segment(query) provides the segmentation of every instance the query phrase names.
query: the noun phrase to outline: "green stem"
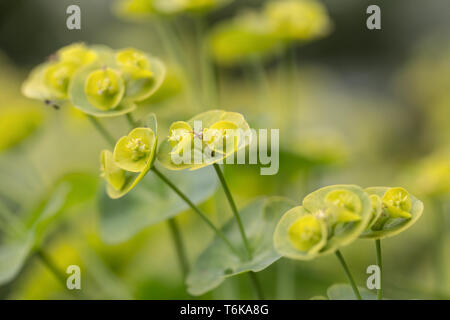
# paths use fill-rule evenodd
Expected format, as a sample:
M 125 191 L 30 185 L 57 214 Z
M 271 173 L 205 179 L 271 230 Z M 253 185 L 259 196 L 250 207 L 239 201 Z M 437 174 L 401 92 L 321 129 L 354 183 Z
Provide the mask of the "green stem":
M 176 250 L 183 277 L 185 279 L 189 271 L 189 266 L 184 245 L 182 239 L 180 230 L 176 221 L 174 217 L 170 219 L 169 218 L 168 223 L 172 236 Z
M 360 293 L 353 278 L 345 261 L 344 258 L 339 250 L 337 250 L 336 253 L 336 255 L 344 270 L 352 288 L 356 297 L 358 300 L 362 300 Z
M 248 258 L 250 261 L 252 258 L 252 254 L 246 234 L 237 208 L 230 191 L 227 184 L 220 167 L 217 163 L 214 163 L 213 165 L 224 191 L 230 205 L 235 218 L 238 224 L 242 239 L 247 252 Z
M 135 120 L 131 114 L 132 113 L 127 113 L 126 116 L 126 118 L 129 124 L 133 129 L 137 124 Z
M 380 271 L 380 287 L 377 291 L 377 298 L 378 300 L 382 300 L 383 299 L 382 296 L 382 262 L 381 245 L 381 241 L 382 240 L 379 239 L 375 240 L 376 250 L 376 261 Z
M 212 229 L 214 230 L 217 235 L 221 238 L 230 249 L 234 253 L 239 257 L 239 253 L 229 241 L 219 228 L 218 229 L 202 211 L 180 190 L 163 174 L 156 168 L 152 166 L 151 170 L 164 182 L 183 200 L 187 203 L 194 212 L 198 214 L 201 219 Z
M 255 272 L 250 271 L 249 274 L 251 280 L 253 284 L 254 285 L 258 300 L 263 300 L 265 299 L 263 291 L 260 283 Z
M 66 277 L 64 273 L 62 273 L 49 256 L 41 249 L 36 249 L 36 253 L 40 260 L 54 276 L 59 282 L 60 283 L 62 287 L 67 289 Z M 75 290 L 68 290 L 71 294 L 78 298 L 80 298 L 80 294 Z
M 90 115 L 87 115 L 88 118 L 93 125 L 97 130 L 104 138 L 107 142 L 113 146 L 115 145 L 115 140 L 99 121 L 94 117 Z

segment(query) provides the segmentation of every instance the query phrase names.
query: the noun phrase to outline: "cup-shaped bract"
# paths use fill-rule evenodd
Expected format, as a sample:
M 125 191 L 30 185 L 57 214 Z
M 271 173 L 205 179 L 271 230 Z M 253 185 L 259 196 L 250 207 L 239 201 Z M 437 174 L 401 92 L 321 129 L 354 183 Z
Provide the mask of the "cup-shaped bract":
M 334 185 L 316 190 L 304 198 L 302 205 L 294 208 L 285 213 L 279 222 L 274 234 L 274 241 L 275 249 L 282 255 L 293 259 L 310 260 L 318 256 L 332 253 L 355 240 L 365 229 L 369 223 L 372 215 L 372 204 L 368 194 L 358 186 L 352 185 Z
M 33 69 L 29 76 L 22 86 L 22 91 L 24 95 L 30 98 L 45 101 L 54 101 L 63 102 L 68 99 L 68 92 L 70 83 L 77 70 L 84 66 L 94 62 L 98 59 L 97 52 L 81 43 L 76 43 L 62 48 L 49 58 L 49 61 L 39 65 Z
M 125 182 L 125 170 L 117 166 L 113 159 L 113 153 L 108 150 L 103 150 L 101 154 L 101 176 L 116 190 L 120 190 Z
M 251 142 L 252 133 L 249 126 L 245 119 L 241 114 L 234 112 L 228 112 L 221 110 L 212 110 L 200 114 L 185 122 L 181 121 L 176 122 L 171 125 L 169 136 L 161 144 L 158 151 L 158 160 L 167 168 L 173 170 L 177 170 L 188 169 L 193 170 L 201 168 L 223 160 L 244 148 Z
M 125 85 L 121 75 L 118 71 L 108 68 L 102 68 L 90 72 L 85 82 L 85 93 L 88 101 L 97 109 L 105 111 L 115 109 L 121 101 L 125 92 Z
M 331 28 L 331 23 L 325 8 L 322 4 L 314 0 L 278 0 L 276 1 L 271 1 L 266 4 L 264 12 L 271 27 L 274 35 L 284 41 L 303 41 L 317 38 L 328 34 Z
M 419 219 L 423 212 L 424 207 L 422 202 L 402 188 L 374 187 L 370 187 L 365 190 L 371 197 L 376 196 L 379 200 L 379 204 L 376 205 L 378 212 L 375 219 L 374 218 L 360 237 L 372 239 L 380 239 L 394 236 L 410 227 Z
M 152 129 L 148 128 L 135 128 L 126 136 L 119 139 L 114 150 L 114 160 L 117 166 L 127 171 L 134 172 L 142 172 L 146 167 L 152 154 L 156 140 L 156 136 Z
M 140 127 L 133 129 L 128 135 L 121 138 L 117 142 L 113 152 L 105 150 L 102 152 L 101 161 L 102 176 L 104 177 L 107 183 L 106 190 L 109 197 L 115 199 L 122 197 L 133 189 L 144 177 L 151 168 L 155 159 L 157 144 L 157 124 L 155 114 L 150 114 L 139 122 Z

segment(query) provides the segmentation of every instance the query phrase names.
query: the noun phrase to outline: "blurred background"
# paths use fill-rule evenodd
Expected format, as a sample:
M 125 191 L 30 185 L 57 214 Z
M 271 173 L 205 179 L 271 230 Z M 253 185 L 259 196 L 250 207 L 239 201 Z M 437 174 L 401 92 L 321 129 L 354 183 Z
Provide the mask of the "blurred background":
M 347 183 L 368 186 L 402 186 L 425 202 L 425 210 L 421 219 L 408 231 L 383 241 L 384 279 L 385 296 L 394 299 L 450 299 L 450 128 L 448 124 L 450 117 L 450 2 L 445 0 L 399 0 L 395 1 L 327 0 L 319 1 L 326 9 L 330 25 L 325 33 L 289 45 L 259 51 L 249 59 L 240 50 L 246 41 L 228 34 L 248 12 L 259 12 L 265 4 L 263 0 L 230 1 L 198 17 L 187 14 L 164 14 L 134 15 L 120 7 L 120 1 L 102 0 L 0 0 L 0 207 L 15 214 L 2 220 L 28 218 L 62 179 L 68 179 L 83 190 L 82 194 L 73 194 L 72 203 L 52 222 L 39 244 L 62 270 L 71 263 L 83 266 L 83 290 L 89 298 L 120 299 L 190 299 L 184 287 L 167 226 L 163 223 L 150 226 L 123 243 L 109 244 L 102 239 L 96 198 L 99 185 L 99 152 L 106 144 L 81 113 L 72 108 L 55 109 L 23 97 L 19 89 L 30 70 L 61 47 L 76 42 L 107 45 L 113 48 L 135 47 L 161 58 L 168 65 L 168 76 L 161 93 L 144 102 L 141 109 L 156 112 L 163 134 L 172 121 L 189 118 L 199 112 L 217 108 L 243 113 L 253 128 L 280 128 L 280 170 L 276 176 L 261 176 L 257 165 L 227 166 L 225 174 L 240 208 L 256 196 L 269 195 L 287 196 L 299 203 L 308 192 L 330 184 Z M 263 281 L 267 297 L 275 299 L 305 299 L 324 294 L 329 285 L 347 281 L 333 255 L 305 263 L 281 259 L 258 275 Z M 1 244 L 6 242 L 7 226 L 0 238 L 0 258 L 8 260 L 8 250 L 24 250 L 19 262 L 1 266 L 0 273 L 17 266 L 16 275 L 0 286 L 0 299 L 35 299 L 72 298 L 56 279 L 24 245 L 11 249 L 1 249 Z M 359 240 L 342 250 L 359 284 L 363 286 L 367 280 L 366 267 L 375 263 L 374 241 Z M 183 212 L 179 218 L 190 261 L 194 261 L 212 235 L 191 212 Z M 246 276 L 236 276 L 201 298 L 226 299 L 253 298 Z M 220 190 L 202 205 L 219 225 L 232 215 Z M 73 3 L 81 7 L 81 30 L 68 30 L 66 8 Z M 368 30 L 366 8 L 373 3 L 381 7 L 381 30 Z M 104 123 L 118 138 L 126 132 L 126 122 L 109 118 Z M 202 63 L 209 58 L 212 66 L 208 73 Z M 208 85 L 216 85 L 216 90 L 205 90 Z

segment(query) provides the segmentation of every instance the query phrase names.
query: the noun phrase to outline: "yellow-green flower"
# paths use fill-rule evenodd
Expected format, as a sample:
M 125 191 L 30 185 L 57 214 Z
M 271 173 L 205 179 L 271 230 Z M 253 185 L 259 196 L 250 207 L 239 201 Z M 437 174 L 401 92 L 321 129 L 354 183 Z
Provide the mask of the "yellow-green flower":
M 171 153 L 180 155 L 183 153 L 183 149 L 190 152 L 193 146 L 193 142 L 194 134 L 193 129 L 187 122 L 181 121 L 177 121 L 172 124 L 169 129 L 169 133 L 168 140 L 173 149 L 172 149 Z
M 96 61 L 98 57 L 95 51 L 90 49 L 81 43 L 77 43 L 61 48 L 51 57 L 49 61 L 38 66 L 33 70 L 23 85 L 22 90 L 25 96 L 43 101 L 64 101 L 68 99 L 68 89 L 73 76 L 80 68 Z
M 327 206 L 327 213 L 331 214 L 334 218 L 333 221 L 340 222 L 349 222 L 361 220 L 361 216 L 360 215 L 362 208 L 361 200 L 359 198 L 356 194 L 350 191 L 346 190 L 334 190 L 327 194 L 325 198 L 325 202 Z
M 403 218 L 408 219 L 412 217 L 410 212 L 412 208 L 411 199 L 409 193 L 404 189 L 400 187 L 395 187 L 397 188 L 392 188 L 388 189 L 382 198 L 383 205 L 391 217 L 396 218 Z
M 322 238 L 322 229 L 321 224 L 318 218 L 313 215 L 304 215 L 294 222 L 289 228 L 288 232 L 290 241 L 295 248 L 301 251 L 307 251 L 319 243 Z
M 209 127 L 203 130 L 203 140 L 210 149 L 221 154 L 225 154 L 236 151 L 239 143 L 239 130 L 238 125 L 230 121 L 218 121 Z
M 330 21 L 325 8 L 322 4 L 314 0 L 279 0 L 268 2 L 265 8 L 265 13 L 275 35 L 284 40 L 306 40 L 313 39 L 320 36 L 326 35 L 329 31 L 331 26 Z
M 143 100 L 149 97 L 152 93 L 155 80 L 151 68 L 151 63 L 149 57 L 144 53 L 135 49 L 129 48 L 119 51 L 116 55 L 116 62 L 122 73 L 126 83 L 126 93 L 128 98 L 137 101 Z
M 116 165 L 113 159 L 113 155 L 111 151 L 107 150 L 103 150 L 101 154 L 101 176 L 105 178 L 105 179 L 114 189 L 119 190 L 121 189 L 125 182 L 125 171 Z
M 125 84 L 119 72 L 109 68 L 105 68 L 97 70 L 90 73 L 86 80 L 85 87 L 85 91 L 88 101 L 95 107 L 101 110 L 110 110 L 116 108 L 123 98 L 125 91 Z
M 42 121 L 43 115 L 39 110 L 33 107 L 21 107 L 17 105 L 13 107 L 0 107 L 0 152 L 15 146 L 24 140 L 34 132 Z
M 146 168 L 150 157 L 152 155 L 153 149 L 156 139 L 155 135 L 152 129 L 148 128 L 135 128 L 126 136 L 120 138 L 115 147 L 114 152 L 114 160 L 117 166 L 127 171 L 134 172 L 141 172 Z

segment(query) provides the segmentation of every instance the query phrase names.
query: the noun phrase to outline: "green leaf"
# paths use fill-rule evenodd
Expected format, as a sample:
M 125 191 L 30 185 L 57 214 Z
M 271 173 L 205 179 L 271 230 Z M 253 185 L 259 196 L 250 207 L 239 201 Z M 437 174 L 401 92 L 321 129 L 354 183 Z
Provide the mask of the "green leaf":
M 20 271 L 26 260 L 33 246 L 34 238 L 32 233 L 28 233 L 17 239 L 11 240 L 6 243 L 3 243 L 0 247 L 0 285 L 7 283 L 16 277 Z
M 351 286 L 347 284 L 334 284 L 327 289 L 327 295 L 330 300 L 357 300 L 355 295 Z M 367 289 L 362 287 L 357 287 L 360 293 L 363 300 L 377 300 L 377 296 L 376 293 L 372 292 Z
M 371 229 L 365 231 L 360 237 L 370 239 L 381 239 L 394 236 L 404 231 L 413 225 L 421 216 L 423 212 L 424 208 L 423 202 L 417 199 L 417 198 L 410 194 L 411 201 L 412 207 L 410 212 L 411 216 L 411 219 L 399 218 L 389 218 L 383 225 L 381 230 L 375 230 L 373 229 L 376 223 L 373 225 Z M 371 187 L 364 190 L 370 195 L 378 195 L 381 199 L 386 191 L 391 188 L 385 187 Z
M 172 190 L 151 171 L 150 171 L 142 181 L 136 187 L 132 192 L 121 198 L 113 200 L 103 191 L 99 198 L 100 228 L 101 235 L 104 241 L 108 243 L 119 243 L 128 240 L 147 227 L 168 219 L 188 209 L 188 205 Z M 186 171 L 176 172 L 169 171 L 162 168 L 157 168 L 165 175 L 190 199 L 197 204 L 201 203 L 208 199 L 216 191 L 217 183 L 215 173 L 212 168 L 206 168 L 193 172 Z
M 291 209 L 295 204 L 291 201 L 283 198 L 275 197 L 258 199 L 247 206 L 241 211 L 241 217 L 252 252 L 252 260 L 245 260 L 246 254 L 244 245 L 235 219 L 231 219 L 221 230 L 230 241 L 241 253 L 242 258 L 237 257 L 220 238 L 216 237 L 208 247 L 203 252 L 197 260 L 186 280 L 189 293 L 193 295 L 200 295 L 219 286 L 227 277 L 250 271 L 258 272 L 266 268 L 279 259 L 280 255 L 274 250 L 272 238 L 275 227 L 281 216 L 285 211 Z

